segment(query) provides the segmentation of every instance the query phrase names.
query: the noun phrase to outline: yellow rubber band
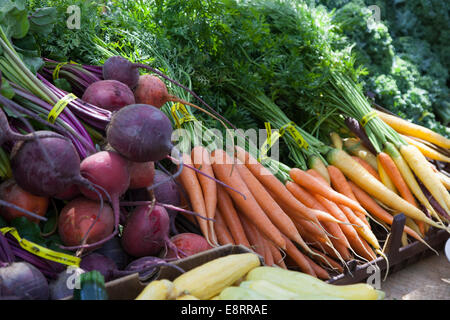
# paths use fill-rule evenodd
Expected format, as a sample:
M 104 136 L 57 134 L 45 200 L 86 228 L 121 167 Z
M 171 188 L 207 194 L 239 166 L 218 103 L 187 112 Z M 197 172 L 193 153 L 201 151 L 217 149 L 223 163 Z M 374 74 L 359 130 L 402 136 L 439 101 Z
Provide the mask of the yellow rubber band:
M 69 103 L 77 98 L 73 93 L 69 93 L 58 101 L 50 111 L 48 115 L 48 121 L 53 124 L 56 120 L 57 118 L 68 104 Z
M 265 126 L 267 134 L 267 137 L 265 141 L 262 145 L 260 149 L 258 160 L 259 162 L 263 159 L 267 159 L 267 154 L 268 152 L 284 133 L 284 131 L 276 131 L 272 133 L 270 122 L 265 122 Z
M 181 128 L 182 124 L 186 123 L 187 122 L 194 121 L 197 119 L 192 115 L 190 114 L 184 105 L 178 102 L 171 106 L 171 113 L 175 121 L 177 128 Z M 180 118 L 177 113 L 178 110 L 183 116 Z
M 59 72 L 61 68 L 65 65 L 69 63 L 70 62 L 60 62 L 62 63 L 58 63 L 54 70 L 52 74 L 53 78 L 53 80 L 55 80 L 59 78 Z
M 361 119 L 360 124 L 364 127 L 366 126 L 368 122 L 378 116 L 377 112 L 374 110 L 368 113 Z
M 299 148 L 303 148 L 308 149 L 309 145 L 307 142 L 296 128 L 294 122 L 290 122 L 282 127 L 280 130 L 281 131 L 287 131 L 290 135 L 295 141 Z
M 59 74 L 60 70 L 64 65 L 71 64 L 79 64 L 73 61 L 69 61 L 71 62 L 62 62 L 57 64 L 52 74 L 53 80 L 55 80 L 59 78 Z
M 21 247 L 25 250 L 33 254 L 42 258 L 63 264 L 70 266 L 74 266 L 79 267 L 81 259 L 77 257 L 63 253 L 54 251 L 36 244 L 20 237 L 16 229 L 11 227 L 0 228 L 0 232 L 6 235 L 8 233 L 12 235 L 18 242 Z

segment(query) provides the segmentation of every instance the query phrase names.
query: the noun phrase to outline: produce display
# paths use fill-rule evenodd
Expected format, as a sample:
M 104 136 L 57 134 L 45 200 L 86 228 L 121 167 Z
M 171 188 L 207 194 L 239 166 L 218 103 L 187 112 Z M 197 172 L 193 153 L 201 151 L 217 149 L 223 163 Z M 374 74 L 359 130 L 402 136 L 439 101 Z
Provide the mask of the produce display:
M 215 259 L 191 270 L 171 281 L 166 279 L 151 281 L 136 298 L 136 300 L 260 300 L 357 300 L 382 300 L 385 294 L 366 284 L 361 284 L 338 286 L 328 284 L 314 277 L 300 272 L 284 270 L 276 267 L 260 266 L 258 255 L 251 253 L 229 255 L 225 257 Z
M 108 283 L 135 273 L 146 286 L 136 300 L 287 300 L 384 299 L 384 293 L 367 284 L 335 285 L 325 282 L 349 269 L 351 263 L 362 265 L 383 258 L 389 271 L 389 258 L 385 251 L 395 216 L 403 214 L 406 218 L 401 242 L 404 247 L 417 242 L 436 252 L 428 241 L 435 233 L 450 233 L 450 140 L 448 134 L 448 75 L 445 44 L 441 40 L 424 37 L 423 31 L 433 27 L 412 2 L 398 10 L 417 15 L 417 32 L 407 36 L 390 19 L 373 22 L 364 1 L 205 1 L 126 1 L 7 0 L 0 4 L 0 180 L 0 299 L 45 299 L 108 300 Z M 251 253 L 232 254 L 209 261 L 186 272 L 177 262 L 230 244 L 247 248 Z M 163 266 L 182 273 L 175 279 L 154 279 Z M 80 8 L 80 15 L 67 13 L 68 5 Z M 377 1 L 386 14 L 390 1 Z M 438 6 L 449 7 L 445 1 L 435 1 Z M 78 19 L 79 27 L 68 26 Z M 426 63 L 419 57 L 430 56 Z

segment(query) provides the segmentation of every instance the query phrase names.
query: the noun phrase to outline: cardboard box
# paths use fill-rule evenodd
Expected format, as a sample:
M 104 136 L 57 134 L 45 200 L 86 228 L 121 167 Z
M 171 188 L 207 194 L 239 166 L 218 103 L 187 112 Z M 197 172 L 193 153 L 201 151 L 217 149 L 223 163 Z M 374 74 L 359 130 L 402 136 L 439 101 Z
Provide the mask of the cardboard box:
M 173 280 L 181 274 L 178 270 L 169 267 L 163 266 L 152 278 L 144 283 L 139 280 L 138 273 L 132 274 L 106 283 L 106 290 L 110 301 L 111 300 L 134 300 L 150 281 L 161 279 Z M 241 245 L 225 245 L 202 252 L 174 262 L 172 263 L 185 271 L 188 271 L 205 263 L 210 261 L 227 255 L 254 252 L 247 248 Z M 63 299 L 66 300 L 71 300 L 73 296 Z M 263 263 L 263 258 L 260 257 L 262 265 Z

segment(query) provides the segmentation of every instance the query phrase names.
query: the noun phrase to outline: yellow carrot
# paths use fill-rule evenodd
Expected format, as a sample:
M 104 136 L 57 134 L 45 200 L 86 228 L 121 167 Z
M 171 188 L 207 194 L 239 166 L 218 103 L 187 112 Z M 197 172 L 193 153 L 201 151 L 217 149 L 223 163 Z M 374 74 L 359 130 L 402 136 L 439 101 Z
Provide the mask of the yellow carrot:
M 450 201 L 450 196 L 448 192 L 445 187 L 441 183 L 439 178 L 436 174 L 430 167 L 428 164 L 428 162 L 423 155 L 415 146 L 409 145 L 404 145 L 400 147 L 400 152 L 412 170 L 446 212 L 449 213 Z
M 413 145 L 418 148 L 423 155 L 428 158 L 444 162 L 450 163 L 450 158 L 433 149 L 422 143 L 407 136 L 403 135 L 401 135 L 404 140 L 409 144 Z
M 334 132 L 331 132 L 330 134 L 330 138 L 334 147 L 337 149 L 342 149 L 343 147 L 343 142 L 341 138 L 338 133 Z
M 365 191 L 385 204 L 394 209 L 400 211 L 414 219 L 420 220 L 438 228 L 443 229 L 444 227 L 429 218 L 420 210 L 409 203 L 390 190 L 364 169 L 361 165 L 351 158 L 352 157 L 342 150 L 332 149 L 327 155 L 328 162 L 339 168 L 346 176 Z
M 450 140 L 435 132 L 431 130 L 421 126 L 392 115 L 389 115 L 378 110 L 377 112 L 380 118 L 396 131 L 401 134 L 403 134 L 419 138 L 433 143 L 443 148 L 448 149 L 450 148 Z
M 389 154 L 395 163 L 401 174 L 408 186 L 415 196 L 425 207 L 430 213 L 431 215 L 439 220 L 439 217 L 434 208 L 432 207 L 427 198 L 424 194 L 417 181 L 415 177 L 407 163 L 400 153 L 395 147 L 392 143 L 385 143 L 385 152 Z
M 364 146 L 363 146 L 360 140 L 355 138 L 348 138 L 344 140 L 344 146 L 347 151 L 351 154 L 359 157 L 368 163 L 376 170 L 378 170 L 377 164 L 376 157 L 373 153 L 369 152 L 371 151 Z

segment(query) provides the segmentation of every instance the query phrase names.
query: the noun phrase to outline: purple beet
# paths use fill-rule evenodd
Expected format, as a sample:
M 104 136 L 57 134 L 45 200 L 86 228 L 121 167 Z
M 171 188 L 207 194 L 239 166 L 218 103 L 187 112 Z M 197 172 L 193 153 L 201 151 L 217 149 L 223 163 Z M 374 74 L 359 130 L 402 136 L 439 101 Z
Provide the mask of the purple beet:
M 170 219 L 168 213 L 164 207 L 156 205 L 151 211 L 151 206 L 137 206 L 128 217 L 122 233 L 122 245 L 125 251 L 130 255 L 136 257 L 140 257 L 156 255 L 166 246 L 173 248 L 176 252 L 176 247 L 174 247 L 170 241 L 169 236 Z
M 125 84 L 119 81 L 113 80 L 101 80 L 91 84 L 85 91 L 82 97 L 82 100 L 99 107 L 106 109 L 110 111 L 115 111 L 127 105 L 134 104 L 135 102 L 135 98 L 133 93 L 129 87 Z

